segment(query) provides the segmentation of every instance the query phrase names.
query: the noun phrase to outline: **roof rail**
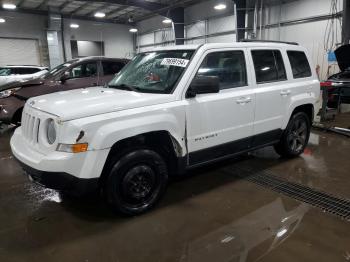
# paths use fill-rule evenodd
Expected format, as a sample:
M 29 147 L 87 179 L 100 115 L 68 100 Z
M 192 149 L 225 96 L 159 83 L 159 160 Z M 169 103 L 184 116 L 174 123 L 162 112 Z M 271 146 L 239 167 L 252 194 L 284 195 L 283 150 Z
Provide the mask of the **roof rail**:
M 298 43 L 294 42 L 279 41 L 271 40 L 261 40 L 247 39 L 243 39 L 239 41 L 242 42 L 254 42 L 269 43 L 280 43 L 294 45 L 299 45 Z
M 10 66 L 25 67 L 42 67 L 44 66 L 32 65 L 14 65 L 8 64 L 5 66 Z

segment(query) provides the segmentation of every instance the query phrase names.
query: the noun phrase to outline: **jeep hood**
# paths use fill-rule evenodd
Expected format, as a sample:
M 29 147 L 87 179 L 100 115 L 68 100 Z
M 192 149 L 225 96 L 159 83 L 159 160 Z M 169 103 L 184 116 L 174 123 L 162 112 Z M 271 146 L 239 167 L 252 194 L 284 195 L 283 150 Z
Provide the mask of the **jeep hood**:
M 87 88 L 49 94 L 32 98 L 28 100 L 28 104 L 32 107 L 57 116 L 63 121 L 65 121 L 87 117 L 107 113 L 129 109 L 170 102 L 174 100 L 173 96 L 169 94 L 158 94 L 144 93 L 107 88 L 97 87 L 93 87 L 91 88 Z
M 335 50 L 335 54 L 337 61 L 339 67 L 341 71 L 350 70 L 350 44 L 346 44 L 341 46 Z

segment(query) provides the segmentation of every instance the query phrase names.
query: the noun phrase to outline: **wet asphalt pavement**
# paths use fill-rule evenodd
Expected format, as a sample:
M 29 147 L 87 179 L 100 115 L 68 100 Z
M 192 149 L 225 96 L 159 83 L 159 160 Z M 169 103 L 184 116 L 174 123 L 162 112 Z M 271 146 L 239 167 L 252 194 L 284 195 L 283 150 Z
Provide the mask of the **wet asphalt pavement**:
M 301 157 L 290 160 L 280 160 L 271 147 L 257 151 L 250 155 L 234 159 L 193 171 L 185 178 L 177 180 L 170 185 L 164 198 L 157 207 L 150 212 L 138 217 L 128 218 L 119 216 L 110 211 L 99 198 L 92 196 L 87 199 L 79 199 L 65 198 L 55 191 L 31 184 L 22 174 L 20 167 L 11 156 L 9 142 L 12 130 L 0 131 L 0 261 L 50 261 L 81 262 L 138 261 L 222 262 L 241 261 L 350 261 L 350 222 L 311 206 L 237 177 L 233 168 L 244 166 L 269 172 L 289 181 L 299 183 L 341 197 L 350 199 L 350 139 L 334 134 L 313 131 L 309 145 Z

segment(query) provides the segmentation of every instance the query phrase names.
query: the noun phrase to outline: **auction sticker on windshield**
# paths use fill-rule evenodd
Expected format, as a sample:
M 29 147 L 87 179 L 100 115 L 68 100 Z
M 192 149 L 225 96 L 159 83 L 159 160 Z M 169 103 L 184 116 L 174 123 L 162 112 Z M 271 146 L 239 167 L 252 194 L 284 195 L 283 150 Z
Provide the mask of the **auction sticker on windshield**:
M 189 61 L 190 60 L 185 59 L 175 58 L 164 58 L 161 63 L 161 65 L 175 66 L 182 67 L 186 67 Z

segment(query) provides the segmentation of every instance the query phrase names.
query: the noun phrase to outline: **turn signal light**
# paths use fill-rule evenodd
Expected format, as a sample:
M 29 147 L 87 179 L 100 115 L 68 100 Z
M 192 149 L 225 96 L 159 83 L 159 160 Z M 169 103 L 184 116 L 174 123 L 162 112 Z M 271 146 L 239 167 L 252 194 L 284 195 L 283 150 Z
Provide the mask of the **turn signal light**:
M 57 151 L 64 152 L 73 153 L 77 153 L 86 152 L 88 149 L 88 143 L 81 143 L 77 144 L 59 144 L 57 148 Z

